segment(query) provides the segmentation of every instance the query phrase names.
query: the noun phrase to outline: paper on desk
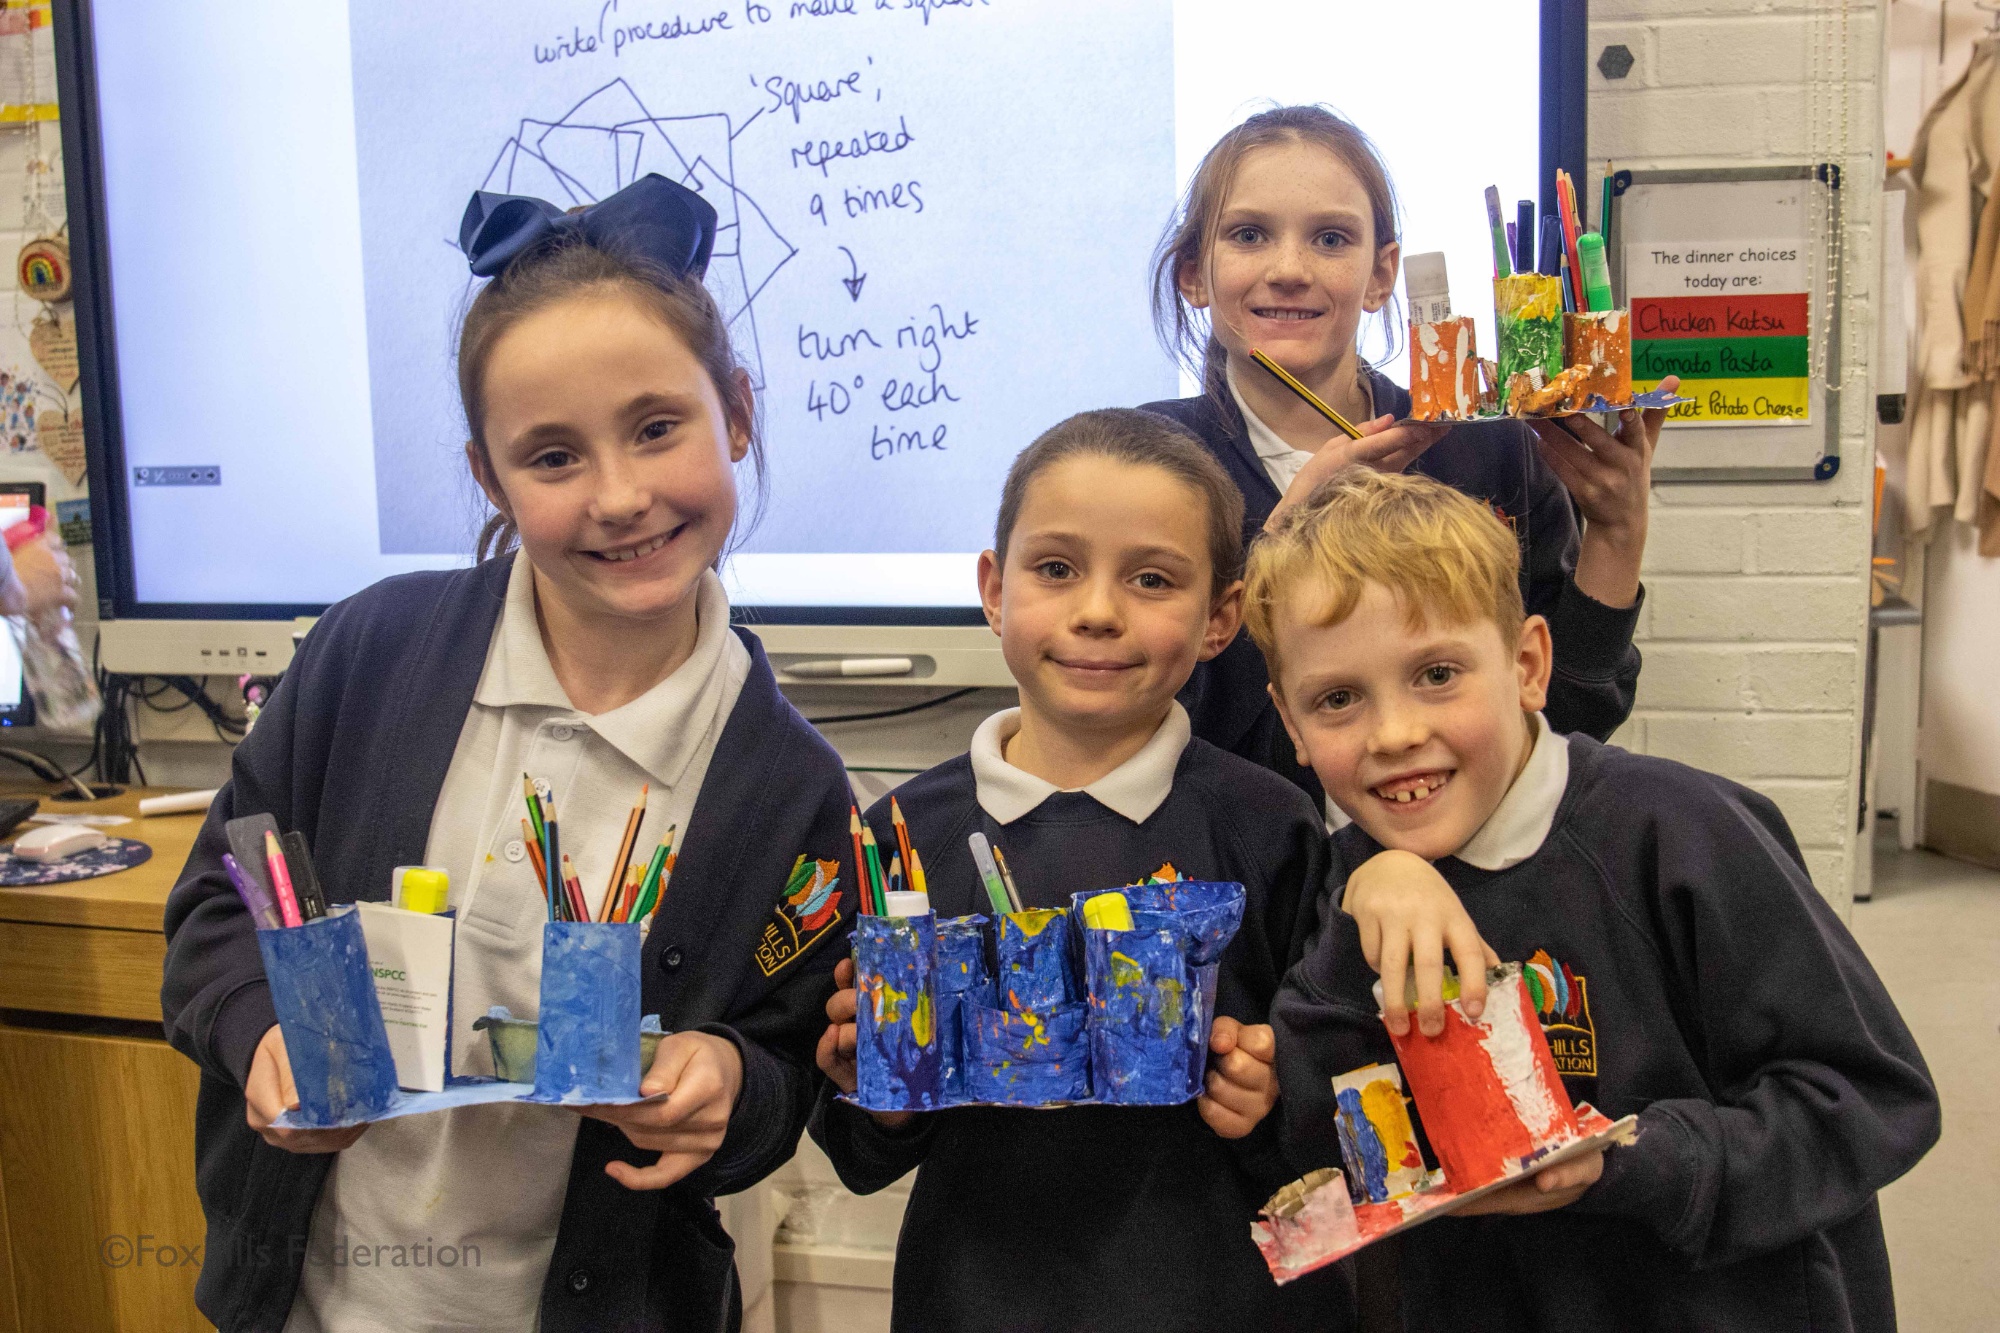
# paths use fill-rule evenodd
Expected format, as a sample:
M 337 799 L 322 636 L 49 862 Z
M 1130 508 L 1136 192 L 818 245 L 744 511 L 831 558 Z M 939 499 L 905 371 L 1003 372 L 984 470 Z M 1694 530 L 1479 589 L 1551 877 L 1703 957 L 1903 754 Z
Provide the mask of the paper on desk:
M 99 827 L 113 827 L 133 822 L 131 816 L 113 814 L 43 812 L 30 815 L 27 822 L 43 824 L 69 824 Z

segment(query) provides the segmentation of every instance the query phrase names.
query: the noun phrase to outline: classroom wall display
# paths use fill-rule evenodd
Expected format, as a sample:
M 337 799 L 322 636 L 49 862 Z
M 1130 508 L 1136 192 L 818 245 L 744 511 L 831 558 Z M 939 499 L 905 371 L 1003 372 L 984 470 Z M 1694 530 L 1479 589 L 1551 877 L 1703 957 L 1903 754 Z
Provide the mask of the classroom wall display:
M 1681 376 L 1680 394 L 1688 400 L 1671 409 L 1655 463 L 1656 480 L 1827 479 L 1838 469 L 1838 273 L 1828 267 L 1829 237 L 1838 234 L 1840 197 L 1834 168 L 1795 167 L 1626 173 L 1614 210 L 1614 277 L 1632 312 L 1632 384 L 1642 393 L 1670 374 Z
M 478 188 L 585 205 L 652 171 L 700 190 L 722 218 L 708 280 L 759 395 L 769 463 L 764 516 L 724 568 L 734 606 L 890 624 L 979 623 L 974 568 L 991 530 L 1005 467 L 1035 436 L 1074 411 L 1178 396 L 1184 380 L 1151 327 L 1150 255 L 1195 164 L 1224 130 L 1270 102 L 1330 101 L 1375 137 L 1397 179 L 1406 247 L 1447 252 L 1462 290 L 1476 286 L 1489 241 L 1468 180 L 1533 190 L 1540 139 L 1539 0 L 1435 0 L 1420 33 L 1395 9 L 1270 0 L 1250 24 L 1225 0 L 721 0 L 697 8 L 661 0 L 348 0 L 332 5 L 273 5 L 252 0 L 60 0 L 86 38 L 65 76 L 77 80 L 72 224 L 85 352 L 81 418 L 108 441 L 105 586 L 121 617 L 311 613 L 389 574 L 466 564 L 485 503 L 467 474 L 452 358 L 457 315 L 475 287 L 454 242 L 468 197 Z M 1370 332 L 1363 350 L 1400 380 L 1408 360 Z M 1329 82 L 1327 51 L 1385 51 Z M 1409 100 L 1411 61 L 1452 98 Z M 1463 133 L 1464 106 L 1480 107 L 1481 134 Z M 1483 347 L 1492 347 L 1490 311 L 1475 310 Z

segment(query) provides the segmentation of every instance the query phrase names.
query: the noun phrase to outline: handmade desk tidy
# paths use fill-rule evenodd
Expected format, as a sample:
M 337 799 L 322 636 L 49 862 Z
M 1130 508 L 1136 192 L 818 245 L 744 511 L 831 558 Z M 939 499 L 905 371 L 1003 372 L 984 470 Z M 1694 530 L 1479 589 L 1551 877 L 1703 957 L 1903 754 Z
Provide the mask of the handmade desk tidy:
M 373 980 L 358 912 L 349 904 L 296 926 L 258 929 L 257 938 L 299 1100 L 290 1122 L 302 1128 L 329 1128 L 366 1122 L 387 1112 L 398 1097 L 396 1069 Z
M 966 1093 L 971 1100 L 1018 1105 L 1034 1105 L 1085 1100 L 1091 1092 L 1087 1029 L 1087 1006 L 1083 1003 L 1070 950 L 1069 915 L 1064 909 L 1032 909 L 1001 914 L 996 943 L 996 1006 L 965 1003 Z
M 1564 359 L 1569 370 L 1581 372 L 1570 397 L 1570 406 L 1586 409 L 1595 399 L 1611 405 L 1632 401 L 1632 335 L 1629 311 L 1609 309 L 1567 313 L 1564 320 Z
M 634 1100 L 640 1095 L 640 925 L 636 922 L 553 921 L 545 923 L 533 1092 L 527 1100 L 584 1104 Z
M 994 1009 L 997 999 L 987 957 L 984 928 L 989 919 L 981 914 L 939 920 L 936 925 L 936 993 L 941 1087 L 947 1103 L 966 1099 L 965 1018 L 968 1003 Z
M 1539 393 L 1563 371 L 1563 309 L 1559 277 L 1526 272 L 1494 280 L 1498 344 L 1496 377 L 1500 386 L 1499 405 L 1510 413 L 1525 410 L 1524 396 Z
M 870 913 L 857 916 L 852 940 L 857 993 L 857 1104 L 875 1111 L 930 1110 L 944 1105 L 942 1053 L 937 1020 L 936 973 L 938 949 L 936 919 L 931 915 L 901 917 Z
M 1636 408 L 1663 409 L 1689 400 L 1659 388 L 1635 394 L 1632 382 L 1632 326 L 1628 310 L 1616 308 L 1603 236 L 1583 230 L 1569 176 L 1556 172 L 1557 212 L 1541 219 L 1538 272 L 1525 266 L 1537 254 L 1525 235 L 1533 230 L 1524 214 L 1518 255 L 1510 256 L 1499 217 L 1497 189 L 1486 190 L 1488 224 L 1493 233 L 1497 364 L 1477 358 L 1470 322 L 1451 315 L 1442 254 L 1411 255 L 1406 262 L 1406 287 L 1410 305 L 1411 419 L 1432 422 L 1476 420 L 1497 416 L 1548 417 Z
M 1448 991 L 1442 1034 L 1426 1039 L 1413 1027 L 1403 1037 L 1390 1033 L 1398 1059 L 1423 1112 L 1426 1136 L 1451 1187 L 1462 1192 L 1523 1172 L 1552 1149 L 1581 1136 L 1575 1111 L 1558 1074 L 1518 963 L 1490 970 L 1486 1006 L 1479 1022 L 1468 1020 L 1458 999 Z
M 1336 1126 L 1345 1172 L 1327 1167 L 1273 1195 L 1251 1232 L 1277 1282 L 1286 1282 L 1395 1233 L 1449 1212 L 1537 1171 L 1637 1136 L 1635 1115 L 1613 1122 L 1586 1104 L 1573 1105 L 1558 1076 L 1519 963 L 1489 969 L 1487 1003 L 1479 1021 L 1466 1019 L 1455 974 L 1445 973 L 1445 1027 L 1438 1037 L 1425 1037 L 1416 1029 L 1390 1036 L 1439 1170 L 1425 1172 L 1403 1103 L 1396 1066 L 1375 1065 L 1333 1078 Z
M 1403 265 L 1409 314 L 1411 416 L 1429 422 L 1470 420 L 1495 408 L 1482 388 L 1483 367 L 1477 355 L 1473 319 L 1452 314 L 1445 254 L 1439 251 L 1408 255 Z
M 1239 928 L 1246 898 L 1241 884 L 1178 880 L 1072 894 L 1074 919 L 1082 922 L 1089 996 L 1092 1073 L 1098 1101 L 1121 1104 L 1177 1104 L 1201 1095 L 1220 954 Z M 1124 903 L 1133 928 L 1125 930 L 1095 928 L 1093 902 L 1114 897 Z

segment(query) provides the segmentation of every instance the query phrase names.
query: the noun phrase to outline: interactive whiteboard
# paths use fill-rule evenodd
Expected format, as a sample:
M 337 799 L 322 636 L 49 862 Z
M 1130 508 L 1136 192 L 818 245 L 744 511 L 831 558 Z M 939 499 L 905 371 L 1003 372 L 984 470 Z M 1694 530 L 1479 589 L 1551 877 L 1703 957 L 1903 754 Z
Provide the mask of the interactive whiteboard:
M 1388 6 L 1296 0 L 1247 7 L 1218 0 L 365 0 L 287 6 L 251 0 L 92 0 L 71 10 L 89 25 L 78 61 L 97 165 L 110 409 L 118 520 L 105 527 L 129 546 L 129 614 L 250 614 L 315 609 L 396 571 L 464 564 L 485 505 L 467 476 L 451 355 L 458 316 L 475 287 L 454 241 L 468 196 L 477 188 L 587 204 L 652 171 L 701 189 L 723 224 L 708 280 L 758 388 L 770 464 L 766 509 L 724 571 L 736 604 L 899 614 L 898 608 L 969 608 L 1007 464 L 1037 434 L 1072 412 L 1186 393 L 1150 322 L 1149 258 L 1198 159 L 1227 127 L 1274 102 L 1323 101 L 1355 119 L 1382 147 L 1403 198 L 1406 250 L 1446 250 L 1462 308 L 1484 313 L 1488 252 L 1480 190 L 1496 182 L 1507 200 L 1537 194 L 1540 0 L 1436 3 L 1417 20 Z

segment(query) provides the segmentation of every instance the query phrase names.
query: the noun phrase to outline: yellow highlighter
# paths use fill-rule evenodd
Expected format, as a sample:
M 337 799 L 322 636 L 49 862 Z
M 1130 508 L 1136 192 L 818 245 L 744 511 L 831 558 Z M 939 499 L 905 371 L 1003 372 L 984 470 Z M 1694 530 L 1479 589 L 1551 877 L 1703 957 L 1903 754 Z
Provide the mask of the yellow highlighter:
M 1086 899 L 1083 904 L 1083 916 L 1086 925 L 1091 928 L 1125 931 L 1135 929 L 1127 898 L 1120 892 L 1106 892 Z

